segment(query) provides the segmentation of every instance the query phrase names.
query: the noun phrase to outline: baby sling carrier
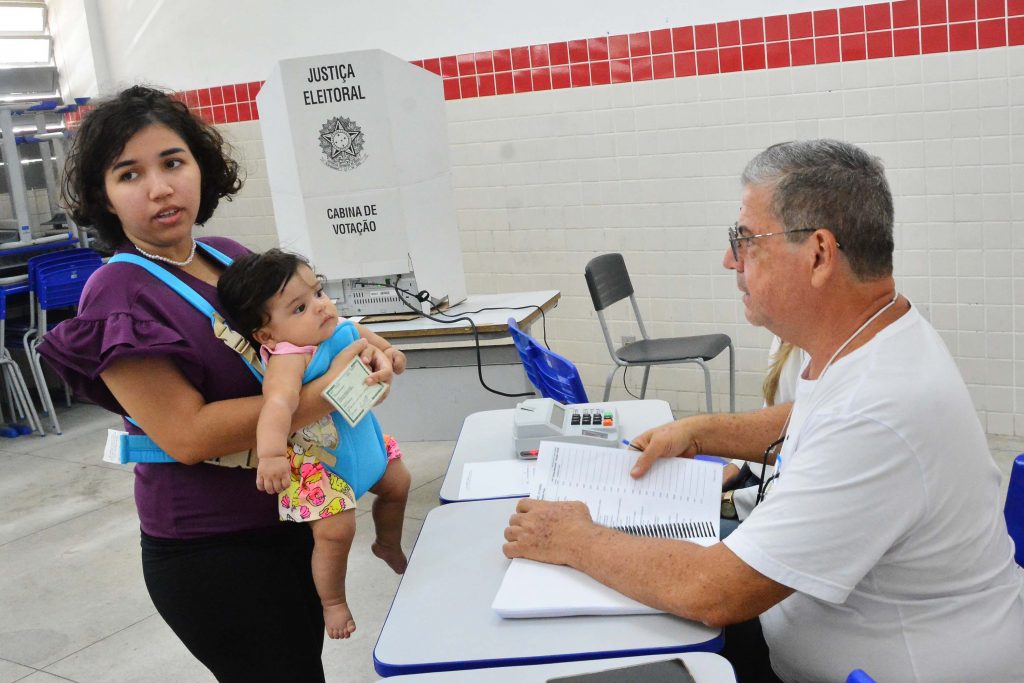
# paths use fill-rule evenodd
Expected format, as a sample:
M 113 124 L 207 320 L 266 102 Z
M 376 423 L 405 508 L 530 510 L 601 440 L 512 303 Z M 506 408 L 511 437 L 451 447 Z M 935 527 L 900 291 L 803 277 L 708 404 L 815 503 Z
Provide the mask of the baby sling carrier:
M 346 481 L 358 499 L 383 476 L 387 463 L 382 431 L 374 415 L 370 413 L 354 427 L 350 427 L 335 411 L 328 417 L 297 431 L 293 436 L 316 431 L 323 450 L 316 453 L 325 467 Z M 231 329 L 212 305 L 178 277 L 149 260 L 133 254 L 119 253 L 110 258 L 109 263 L 129 263 L 142 267 L 210 319 L 214 334 L 238 354 L 257 379 L 262 383 L 264 367 L 258 355 L 244 337 Z M 359 338 L 358 330 L 350 321 L 343 321 L 329 339 L 319 345 L 302 377 L 303 384 L 318 378 L 326 372 L 335 355 Z M 122 434 L 119 439 L 121 463 L 170 463 L 177 462 L 146 435 Z M 251 468 L 257 464 L 255 451 L 247 451 L 209 460 L 210 464 Z M 197 241 L 197 246 L 224 266 L 230 266 L 234 260 L 210 245 Z M 324 440 L 323 423 L 328 420 L 333 428 Z M 130 416 L 123 416 L 134 425 L 139 426 Z

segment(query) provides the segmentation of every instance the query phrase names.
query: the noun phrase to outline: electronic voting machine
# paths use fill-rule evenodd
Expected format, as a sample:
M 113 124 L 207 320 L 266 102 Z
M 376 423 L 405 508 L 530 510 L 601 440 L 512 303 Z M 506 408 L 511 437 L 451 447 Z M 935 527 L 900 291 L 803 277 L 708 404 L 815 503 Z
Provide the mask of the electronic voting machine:
M 540 441 L 554 441 L 612 447 L 619 445 L 618 417 L 615 408 L 586 405 L 565 405 L 548 398 L 528 399 L 518 404 L 514 412 L 513 434 L 516 454 L 522 458 L 536 458 Z

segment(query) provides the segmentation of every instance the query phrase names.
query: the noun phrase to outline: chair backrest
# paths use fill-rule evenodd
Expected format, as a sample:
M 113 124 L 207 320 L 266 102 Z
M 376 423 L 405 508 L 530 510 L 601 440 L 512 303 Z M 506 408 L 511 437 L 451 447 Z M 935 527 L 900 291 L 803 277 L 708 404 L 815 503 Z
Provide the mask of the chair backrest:
M 564 404 L 587 403 L 588 398 L 577 368 L 571 361 L 545 347 L 535 339 L 518 328 L 514 318 L 508 318 L 509 330 L 530 381 L 543 397 L 551 398 Z
M 1011 468 L 1010 478 L 1004 510 L 1004 515 L 1009 533 L 1015 544 L 1015 559 L 1018 565 L 1024 567 L 1024 453 L 1016 457 Z
M 29 290 L 27 282 L 22 282 L 17 284 L 5 285 L 0 285 L 0 321 L 6 320 L 7 297 L 28 292 Z
M 65 250 L 50 252 L 31 257 L 28 262 L 29 287 L 33 287 L 37 270 L 43 267 L 59 263 L 76 262 L 102 263 L 102 256 L 94 250 L 86 248 L 77 248 Z
M 618 358 L 616 347 L 609 324 L 605 317 L 605 309 L 628 297 L 635 321 L 639 328 L 641 339 L 648 339 L 649 337 L 636 300 L 633 287 L 622 255 L 618 253 L 610 253 L 598 256 L 590 260 L 585 268 L 585 278 L 609 353 L 614 358 Z
M 609 253 L 591 259 L 585 267 L 585 277 L 593 304 L 596 311 L 601 311 L 619 301 L 632 295 L 634 291 L 622 255 L 618 253 Z
M 64 265 L 56 265 L 51 268 L 39 269 L 36 274 L 35 291 L 37 299 L 37 305 L 44 310 L 67 307 L 77 306 L 83 289 L 87 280 L 100 266 L 96 264 L 69 263 Z
M 851 672 L 846 680 L 846 683 L 876 683 L 875 680 L 864 671 L 860 669 L 856 669 Z

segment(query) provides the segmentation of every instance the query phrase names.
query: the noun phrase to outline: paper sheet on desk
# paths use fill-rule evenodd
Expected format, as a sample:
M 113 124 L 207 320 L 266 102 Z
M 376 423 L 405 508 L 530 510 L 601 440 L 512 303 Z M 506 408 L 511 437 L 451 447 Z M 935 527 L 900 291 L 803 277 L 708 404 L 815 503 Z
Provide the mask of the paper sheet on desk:
M 511 561 L 491 607 L 503 618 L 557 617 L 562 616 L 654 614 L 661 611 L 631 599 L 576 570 L 566 566 L 546 564 L 520 558 Z
M 717 537 L 721 495 L 722 467 L 716 464 L 680 458 L 658 459 L 643 477 L 634 480 L 629 471 L 636 459 L 636 453 L 621 449 L 575 444 L 541 442 L 537 462 L 538 469 L 530 495 L 532 499 L 557 501 L 580 500 L 587 505 L 595 522 L 604 526 L 613 527 L 642 524 L 659 524 L 705 520 L 712 523 Z
M 460 500 L 524 496 L 528 495 L 532 487 L 536 465 L 535 461 L 519 460 L 504 460 L 490 462 L 464 463 L 459 494 Z

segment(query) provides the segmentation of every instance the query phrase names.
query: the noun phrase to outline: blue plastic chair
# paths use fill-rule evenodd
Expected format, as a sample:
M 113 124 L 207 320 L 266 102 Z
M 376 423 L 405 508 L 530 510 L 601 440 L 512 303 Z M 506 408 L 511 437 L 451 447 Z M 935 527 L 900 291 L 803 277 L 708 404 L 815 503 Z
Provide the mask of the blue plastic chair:
M 46 384 L 41 359 L 36 349 L 50 326 L 47 319 L 47 312 L 56 309 L 73 308 L 77 306 L 83 288 L 90 275 L 103 265 L 102 256 L 96 251 L 82 248 L 44 254 L 29 259 L 28 268 L 30 299 L 30 322 L 23 336 L 23 344 L 36 385 L 43 409 L 48 413 L 55 432 L 60 434 L 61 430 L 54 406 Z M 69 404 L 71 399 L 65 384 L 65 391 Z
M 0 436 L 12 437 L 31 432 L 34 428 L 42 436 L 46 434 L 36 411 L 21 369 L 13 359 L 6 347 L 6 324 L 7 300 L 9 296 L 29 293 L 27 282 L 0 285 L 0 340 L 5 340 L 0 346 L 0 368 L 4 381 L 4 385 L 13 424 L 0 426 Z M 19 414 L 31 423 L 29 428 L 16 423 Z
M 521 330 L 513 318 L 508 318 L 509 331 L 515 344 L 527 375 L 533 385 L 540 393 L 542 397 L 553 399 L 564 404 L 587 403 L 588 398 L 577 368 L 571 361 L 545 347 L 537 340 Z
M 1015 549 L 1015 562 L 1024 568 L 1024 453 L 1016 457 L 1011 468 L 1010 478 L 1004 510 L 1004 514 L 1009 534 L 1014 541 Z
M 856 669 L 851 672 L 846 680 L 846 683 L 876 683 L 875 679 L 874 679 L 861 669 Z

